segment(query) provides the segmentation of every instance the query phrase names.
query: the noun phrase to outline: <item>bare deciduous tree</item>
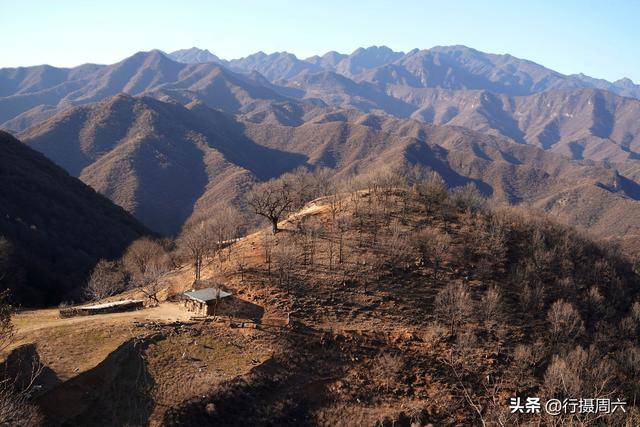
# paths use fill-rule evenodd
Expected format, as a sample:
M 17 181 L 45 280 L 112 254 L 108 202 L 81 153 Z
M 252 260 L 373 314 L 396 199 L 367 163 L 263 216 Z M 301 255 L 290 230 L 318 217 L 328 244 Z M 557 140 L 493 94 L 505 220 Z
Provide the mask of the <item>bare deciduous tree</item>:
M 502 307 L 502 296 L 499 288 L 493 286 L 489 287 L 483 295 L 480 303 L 481 313 L 483 320 L 488 321 L 495 321 L 499 320 Z
M 466 185 L 453 189 L 451 197 L 453 202 L 456 207 L 462 211 L 467 210 L 474 212 L 481 209 L 485 206 L 486 200 L 473 183 L 467 183 Z
M 438 173 L 433 171 L 428 174 L 426 178 L 416 183 L 414 187 L 416 191 L 422 200 L 428 213 L 432 214 L 441 210 L 442 203 L 448 199 L 447 185 Z
M 273 258 L 273 248 L 275 244 L 275 238 L 271 235 L 264 233 L 262 236 L 262 246 L 265 264 L 267 265 L 268 274 L 271 275 L 271 270 Z
M 338 261 L 341 265 L 345 260 L 345 234 L 351 229 L 353 225 L 350 217 L 339 217 L 336 221 L 336 228 L 338 236 Z
M 549 330 L 551 341 L 555 344 L 571 342 L 584 331 L 584 327 L 583 322 L 579 313 L 570 303 L 560 299 L 553 303 L 547 314 L 547 319 L 550 326 Z
M 290 183 L 294 202 L 293 208 L 296 209 L 300 208 L 309 201 L 317 198 L 330 195 L 335 194 L 336 189 L 333 183 L 334 172 L 330 169 L 326 168 L 320 168 L 309 171 L 308 169 L 301 167 L 292 172 L 284 175 L 280 178 Z
M 146 266 L 142 274 L 137 277 L 135 283 L 140 289 L 143 294 L 150 300 L 157 304 L 160 302 L 158 295 L 163 288 L 163 284 L 162 280 L 166 274 L 170 271 L 169 261 L 168 257 L 160 257 L 154 259 L 149 263 Z
M 158 295 L 163 286 L 162 279 L 171 269 L 171 260 L 163 245 L 156 241 L 146 237 L 136 241 L 129 247 L 124 256 L 122 262 L 125 269 L 129 274 L 131 278 L 131 285 L 139 288 L 152 302 L 159 303 Z
M 100 300 L 116 294 L 125 290 L 127 285 L 126 275 L 120 263 L 116 261 L 112 261 L 101 259 L 95 266 L 85 289 L 85 293 L 88 298 L 92 300 Z
M 230 244 L 235 234 L 237 229 L 236 225 L 238 216 L 236 211 L 229 207 L 224 207 L 216 210 L 213 215 L 203 218 L 196 218 L 187 223 L 178 241 L 178 245 L 188 256 L 194 266 L 194 281 L 198 282 L 201 278 L 202 269 L 208 259 L 213 259 L 225 246 Z
M 22 367 L 23 371 L 19 375 L 24 377 L 25 381 L 21 381 L 22 379 L 6 373 L 0 381 L 0 425 L 5 426 L 27 427 L 44 425 L 44 418 L 37 407 L 28 400 L 37 380 L 40 376 L 43 366 L 38 359 L 33 359 L 31 362 L 31 367 Z
M 403 269 L 407 267 L 411 259 L 412 251 L 411 245 L 409 241 L 409 236 L 404 232 L 400 223 L 395 221 L 390 224 L 389 233 L 384 239 L 384 245 L 387 250 L 387 254 L 390 262 L 393 268 L 398 268 Z
M 460 325 L 466 321 L 472 313 L 473 307 L 473 301 L 470 294 L 463 284 L 449 283 L 437 293 L 435 300 L 435 312 L 445 324 L 449 325 L 451 334 L 456 333 Z
M 210 229 L 205 220 L 196 224 L 191 224 L 184 230 L 179 239 L 178 245 L 189 258 L 193 265 L 194 269 L 194 282 L 198 282 L 200 279 L 205 260 L 209 253 L 211 244 L 212 237 L 210 233 Z
M 37 408 L 28 402 L 29 395 L 37 379 L 42 371 L 42 364 L 36 359 L 29 360 L 31 366 L 8 367 L 9 363 L 7 358 L 4 363 L 4 371 L 0 373 L 0 425 L 15 426 L 25 426 L 42 425 L 42 418 Z M 13 310 L 9 302 L 9 291 L 0 292 L 0 350 L 4 350 L 12 341 L 14 334 L 14 329 L 11 319 Z M 20 360 L 21 363 L 26 361 Z
M 602 355 L 592 347 L 586 350 L 579 346 L 564 355 L 554 355 L 544 375 L 544 380 L 541 390 L 543 396 L 557 398 L 561 400 L 565 398 L 579 398 L 586 395 L 592 396 L 596 399 L 611 397 L 616 391 L 614 372 L 614 367 L 607 355 Z M 603 414 L 593 413 L 568 413 L 560 414 L 559 420 L 556 416 L 551 418 L 552 423 L 545 422 L 545 425 L 594 425 L 597 419 L 603 416 Z M 611 425 L 624 425 L 615 422 Z
M 247 269 L 248 265 L 245 251 L 241 250 L 235 258 L 235 263 L 237 272 L 241 275 L 240 276 L 241 283 L 244 283 L 246 269 Z
M 640 396 L 640 347 L 633 344 L 629 344 L 619 351 L 617 356 L 618 362 L 622 369 L 623 377 L 628 381 L 624 381 L 628 390 L 628 396 L 631 396 L 631 400 L 634 404 L 637 403 Z
M 163 246 L 157 241 L 149 237 L 143 237 L 133 242 L 130 246 L 129 246 L 122 259 L 123 268 L 132 275 L 134 279 L 139 275 L 143 273 L 147 265 L 153 259 L 166 252 Z
M 419 263 L 425 265 L 431 264 L 433 268 L 433 274 L 432 278 L 434 283 L 440 281 L 440 275 L 444 261 L 446 261 L 450 254 L 451 238 L 448 234 L 443 233 L 436 229 L 428 228 L 417 233 L 413 239 L 413 244 L 420 256 Z
M 273 255 L 280 285 L 284 286 L 288 289 L 291 283 L 293 276 L 293 271 L 297 263 L 297 254 L 293 247 L 284 242 L 280 241 L 274 248 Z
M 255 185 L 253 189 L 247 194 L 246 199 L 248 205 L 254 213 L 267 219 L 271 223 L 273 235 L 278 232 L 278 223 L 283 216 L 290 212 L 294 205 L 295 197 L 292 191 L 291 184 L 285 179 L 278 179 Z
M 321 225 L 320 225 L 310 217 L 302 217 L 298 223 L 298 230 L 300 237 L 301 250 L 303 257 L 302 263 L 305 265 L 314 265 L 315 261 L 316 249 L 318 237 L 321 231 Z

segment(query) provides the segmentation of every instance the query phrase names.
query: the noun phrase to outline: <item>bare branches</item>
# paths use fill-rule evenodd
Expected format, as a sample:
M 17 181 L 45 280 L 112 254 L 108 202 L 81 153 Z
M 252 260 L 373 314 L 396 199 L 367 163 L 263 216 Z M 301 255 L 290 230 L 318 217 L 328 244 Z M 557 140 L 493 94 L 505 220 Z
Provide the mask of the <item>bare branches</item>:
M 131 285 L 138 287 L 150 299 L 158 304 L 158 294 L 162 288 L 162 284 L 161 280 L 171 268 L 171 263 L 168 253 L 160 243 L 149 238 L 145 237 L 134 242 L 129 248 L 123 258 L 123 264 L 130 275 L 132 280 Z
M 246 196 L 247 203 L 254 213 L 269 220 L 274 234 L 278 233 L 278 222 L 284 215 L 290 212 L 294 204 L 294 196 L 291 184 L 284 179 L 278 179 L 256 185 Z
M 286 244 L 286 243 L 281 242 L 275 246 L 273 254 L 280 285 L 288 289 L 291 284 L 293 276 L 293 271 L 297 263 L 297 253 L 292 246 Z
M 450 283 L 440 290 L 436 296 L 435 303 L 435 309 L 436 313 L 444 322 L 450 326 L 450 331 L 452 334 L 456 333 L 460 325 L 470 317 L 473 309 L 473 301 L 469 292 L 464 285 L 458 284 Z
M 287 173 L 278 178 L 262 183 L 256 184 L 246 196 L 246 202 L 254 214 L 264 217 L 270 222 L 274 235 L 278 232 L 278 223 L 283 217 L 292 212 L 303 207 L 305 203 L 322 196 L 327 196 L 335 193 L 335 187 L 333 183 L 333 173 L 328 169 L 322 168 L 311 171 L 303 168 L 299 168 L 292 173 Z
M 127 281 L 126 275 L 122 268 L 121 263 L 114 261 L 110 261 L 102 259 L 97 264 L 92 273 L 85 289 L 85 293 L 90 300 L 100 300 L 120 292 L 126 289 Z
M 135 276 L 143 273 L 149 263 L 156 257 L 165 253 L 166 252 L 160 243 L 148 237 L 143 237 L 133 242 L 129 247 L 125 253 L 122 260 L 124 268 L 135 278 Z
M 486 422 L 483 415 L 480 405 L 475 402 L 465 386 L 460 375 L 457 370 L 454 363 L 443 358 L 439 359 L 450 368 L 454 375 L 459 385 L 463 392 L 466 401 L 469 405 L 477 414 L 480 419 L 482 426 L 486 426 Z
M 563 300 L 558 300 L 552 305 L 547 314 L 547 319 L 550 325 L 550 333 L 553 344 L 566 343 L 572 342 L 580 334 L 584 331 L 584 325 L 579 313 L 571 304 Z
M 399 377 L 404 366 L 404 361 L 402 357 L 388 353 L 383 353 L 377 357 L 371 369 L 371 375 L 377 382 L 382 384 L 387 393 L 393 388 L 395 388 L 399 382 Z
M 425 179 L 416 183 L 414 187 L 416 192 L 417 192 L 425 206 L 427 213 L 434 213 L 440 209 L 442 204 L 448 197 L 447 185 L 438 173 L 432 171 Z
M 38 360 L 34 360 L 30 369 L 24 369 L 24 374 L 28 376 L 22 379 L 14 378 L 10 376 L 3 378 L 0 382 L 0 425 L 7 426 L 26 426 L 42 425 L 43 420 L 38 408 L 29 403 L 29 397 L 35 385 L 35 381 L 40 375 L 44 367 Z M 18 384 L 22 382 L 26 384 Z
M 207 259 L 213 259 L 228 243 L 229 245 L 237 230 L 238 219 L 238 213 L 230 207 L 225 207 L 215 211 L 212 215 L 204 218 L 196 219 L 187 224 L 182 234 L 179 239 L 178 244 L 182 251 L 187 254 L 194 267 L 194 281 L 200 281 L 202 269 L 205 265 Z
M 7 357 L 3 364 L 3 370 L 0 374 L 0 425 L 25 426 L 38 425 L 42 421 L 36 408 L 28 403 L 28 399 L 37 379 L 43 370 L 43 366 L 37 357 L 30 354 L 19 353 L 17 357 Z M 14 330 L 11 320 L 12 308 L 8 303 L 9 293 L 5 291 L 0 293 L 0 350 L 4 350 L 11 342 L 14 335 Z M 25 362 L 30 362 L 30 366 L 25 366 Z M 21 348 L 28 348 L 27 345 Z
M 159 303 L 158 295 L 163 287 L 162 280 L 169 271 L 170 270 L 167 258 L 158 258 L 160 259 L 155 259 L 147 265 L 142 274 L 137 277 L 136 283 L 140 288 L 140 289 L 146 297 L 157 304 Z

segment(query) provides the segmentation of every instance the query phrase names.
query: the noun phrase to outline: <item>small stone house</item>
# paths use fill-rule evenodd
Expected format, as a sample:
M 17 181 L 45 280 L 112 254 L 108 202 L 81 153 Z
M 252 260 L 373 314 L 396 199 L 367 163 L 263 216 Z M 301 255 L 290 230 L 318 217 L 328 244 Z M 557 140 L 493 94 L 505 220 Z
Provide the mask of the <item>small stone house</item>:
M 204 288 L 206 289 L 195 290 L 184 293 L 184 305 L 186 309 L 198 315 L 205 316 L 215 315 L 216 310 L 220 309 L 225 300 L 229 300 L 232 294 L 217 288 Z

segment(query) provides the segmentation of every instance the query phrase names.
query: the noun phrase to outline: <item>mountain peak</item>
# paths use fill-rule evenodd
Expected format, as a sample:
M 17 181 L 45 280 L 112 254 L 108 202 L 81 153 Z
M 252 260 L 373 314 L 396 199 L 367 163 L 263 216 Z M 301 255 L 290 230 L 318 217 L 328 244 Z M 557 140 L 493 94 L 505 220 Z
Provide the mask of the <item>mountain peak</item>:
M 371 54 L 371 53 L 382 54 L 403 54 L 403 52 L 395 52 L 390 48 L 384 45 L 379 46 L 373 45 L 365 48 L 361 47 L 355 50 L 351 55 L 357 54 L 361 54 L 365 52 Z
M 342 54 L 336 51 L 332 50 L 332 51 L 327 52 L 321 56 L 316 55 L 305 59 L 305 61 L 323 68 L 328 68 L 332 69 L 336 67 L 339 62 L 349 55 Z
M 148 63 L 169 62 L 175 62 L 169 57 L 167 57 L 165 53 L 157 49 L 154 49 L 149 51 L 140 51 L 121 61 L 119 63 L 134 62 L 144 62 Z
M 630 78 L 624 77 L 613 82 L 614 85 L 626 88 L 633 88 L 637 85 Z
M 358 48 L 350 55 L 342 60 L 337 67 L 337 71 L 349 77 L 353 76 L 369 69 L 394 62 L 405 55 L 403 52 L 396 52 L 385 46 L 372 46 L 365 48 Z
M 193 48 L 178 50 L 166 55 L 170 58 L 175 61 L 183 63 L 204 63 L 211 62 L 221 63 L 225 62 L 212 53 L 207 49 L 202 49 L 195 47 L 191 47 Z

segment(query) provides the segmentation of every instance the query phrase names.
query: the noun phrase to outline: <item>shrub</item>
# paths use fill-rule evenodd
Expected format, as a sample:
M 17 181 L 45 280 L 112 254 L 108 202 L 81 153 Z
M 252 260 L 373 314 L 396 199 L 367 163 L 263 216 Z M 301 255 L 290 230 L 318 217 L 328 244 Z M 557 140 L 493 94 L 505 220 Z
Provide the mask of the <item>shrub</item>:
M 584 327 L 583 322 L 578 311 L 574 308 L 572 304 L 560 299 L 553 303 L 547 314 L 547 320 L 549 323 L 549 333 L 553 344 L 568 343 L 573 342 L 578 336 L 584 332 Z
M 460 284 L 449 283 L 437 293 L 435 300 L 435 311 L 440 320 L 449 326 L 451 334 L 456 333 L 460 325 L 466 321 L 471 315 L 473 308 L 473 302 L 471 296 L 466 287 Z

